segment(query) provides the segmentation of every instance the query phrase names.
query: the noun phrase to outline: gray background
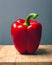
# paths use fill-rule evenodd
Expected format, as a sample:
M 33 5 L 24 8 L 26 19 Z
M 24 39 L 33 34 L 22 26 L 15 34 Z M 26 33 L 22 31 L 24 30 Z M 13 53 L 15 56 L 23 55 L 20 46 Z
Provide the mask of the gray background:
M 52 0 L 0 0 L 0 44 L 12 44 L 12 40 L 10 34 L 10 26 L 12 22 L 13 21 L 20 17 L 25 18 L 26 15 L 32 12 L 38 13 L 39 15 L 37 18 L 37 19 L 42 25 L 42 33 L 41 44 L 52 44 Z

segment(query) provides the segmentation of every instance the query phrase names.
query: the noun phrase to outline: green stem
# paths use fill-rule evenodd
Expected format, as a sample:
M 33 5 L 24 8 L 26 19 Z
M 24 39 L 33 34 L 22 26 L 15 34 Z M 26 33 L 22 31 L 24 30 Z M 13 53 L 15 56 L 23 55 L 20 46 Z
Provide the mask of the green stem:
M 38 15 L 39 14 L 33 13 L 29 13 L 31 14 L 28 14 L 24 23 L 24 25 L 29 26 L 30 25 L 29 20 L 31 18 L 36 19 Z

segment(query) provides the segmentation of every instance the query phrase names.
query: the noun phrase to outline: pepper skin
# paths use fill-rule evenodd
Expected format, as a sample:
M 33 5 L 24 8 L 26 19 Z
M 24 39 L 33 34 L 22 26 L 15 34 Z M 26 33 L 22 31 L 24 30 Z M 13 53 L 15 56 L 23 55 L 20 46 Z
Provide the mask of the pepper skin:
M 39 46 L 41 38 L 42 28 L 42 26 L 39 21 L 38 23 L 36 20 L 29 19 L 32 17 L 34 19 L 37 17 L 37 14 L 33 13 L 30 13 L 26 18 L 26 20 L 25 20 L 21 18 L 18 19 L 13 22 L 12 21 L 11 28 L 11 33 L 12 39 L 16 49 L 22 54 L 23 53 L 30 53 L 30 54 L 35 52 Z

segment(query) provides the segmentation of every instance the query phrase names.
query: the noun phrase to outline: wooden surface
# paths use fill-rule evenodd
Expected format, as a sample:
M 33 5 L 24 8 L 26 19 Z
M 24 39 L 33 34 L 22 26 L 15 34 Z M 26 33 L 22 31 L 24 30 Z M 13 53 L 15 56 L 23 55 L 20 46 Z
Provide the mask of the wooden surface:
M 38 49 L 35 54 L 27 55 L 22 55 L 15 49 L 14 45 L 0 45 L 0 62 L 52 62 L 52 45 L 40 45 Z

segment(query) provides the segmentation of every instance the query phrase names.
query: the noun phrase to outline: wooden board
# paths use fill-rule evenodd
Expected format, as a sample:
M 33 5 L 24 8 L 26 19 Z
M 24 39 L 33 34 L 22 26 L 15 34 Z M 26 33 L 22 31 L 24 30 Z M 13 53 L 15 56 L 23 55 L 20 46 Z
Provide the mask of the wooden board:
M 14 46 L 15 45 L 0 45 L 0 62 L 52 62 L 52 45 L 40 45 L 38 49 L 35 54 L 27 55 L 22 55 L 18 52 Z

